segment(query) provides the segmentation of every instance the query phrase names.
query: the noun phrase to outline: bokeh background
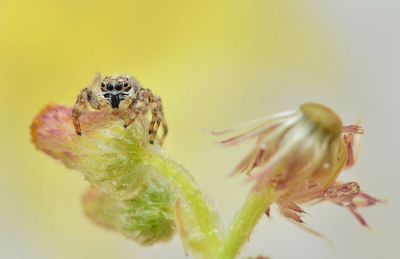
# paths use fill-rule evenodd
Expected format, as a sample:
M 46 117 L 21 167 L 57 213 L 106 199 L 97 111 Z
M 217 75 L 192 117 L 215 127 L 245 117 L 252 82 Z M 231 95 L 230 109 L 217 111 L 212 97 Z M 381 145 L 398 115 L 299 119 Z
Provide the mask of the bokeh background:
M 78 92 L 91 81 L 96 70 L 104 74 L 127 73 L 135 75 L 143 85 L 152 89 L 163 98 L 170 131 L 165 148 L 192 173 L 220 211 L 222 222 L 227 225 L 245 197 L 248 188 L 240 179 L 228 178 L 228 174 L 238 160 L 247 150 L 248 146 L 226 149 L 216 146 L 201 129 L 226 127 L 271 113 L 294 108 L 307 101 L 321 102 L 336 110 L 347 124 L 360 120 L 366 129 L 358 165 L 342 174 L 342 180 L 358 180 L 366 192 L 389 200 L 386 204 L 362 210 L 372 229 L 363 229 L 347 211 L 329 203 L 307 208 L 306 222 L 333 242 L 333 248 L 324 241 L 301 230 L 274 213 L 272 220 L 262 220 L 244 251 L 244 255 L 266 255 L 272 258 L 400 258 L 398 248 L 400 209 L 399 205 L 400 113 L 400 2 L 395 0 L 309 1 L 266 1 L 260 0 L 206 1 L 102 1 L 0 0 L 0 258 L 185 258 L 179 238 L 150 248 L 143 248 L 115 233 L 106 231 L 94 225 L 82 214 L 80 197 L 88 185 L 78 172 L 72 171 L 34 149 L 30 142 L 29 125 L 34 115 L 48 102 L 72 105 Z

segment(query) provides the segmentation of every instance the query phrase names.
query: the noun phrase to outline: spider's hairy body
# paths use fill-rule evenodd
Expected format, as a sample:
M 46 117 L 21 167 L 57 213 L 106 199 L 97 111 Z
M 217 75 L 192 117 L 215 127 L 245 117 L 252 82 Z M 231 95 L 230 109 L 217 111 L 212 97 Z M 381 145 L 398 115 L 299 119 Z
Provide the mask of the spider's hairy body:
M 162 143 L 167 133 L 167 126 L 165 122 L 161 98 L 153 94 L 151 90 L 140 86 L 136 79 L 131 76 L 123 75 L 107 76 L 102 79 L 100 75 L 96 74 L 94 80 L 88 87 L 84 88 L 78 96 L 72 112 L 73 122 L 76 134 L 81 135 L 82 133 L 79 117 L 83 111 L 87 109 L 87 103 L 94 109 L 105 112 L 109 112 L 122 118 L 125 122 L 124 127 L 127 128 L 134 122 L 136 118 L 145 117 L 150 110 L 152 117 L 149 126 L 149 141 L 152 145 L 156 137 L 157 131 L 161 124 L 163 128 L 163 134 L 159 142 Z

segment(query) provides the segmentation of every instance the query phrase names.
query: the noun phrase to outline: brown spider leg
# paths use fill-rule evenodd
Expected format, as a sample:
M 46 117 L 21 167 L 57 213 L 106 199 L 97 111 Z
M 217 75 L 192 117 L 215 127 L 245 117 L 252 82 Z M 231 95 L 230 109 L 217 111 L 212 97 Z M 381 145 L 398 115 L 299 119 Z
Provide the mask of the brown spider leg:
M 163 116 L 161 100 L 158 96 L 153 95 L 150 89 L 141 88 L 138 92 L 138 94 L 136 98 L 131 101 L 133 102 L 129 105 L 128 110 L 133 110 L 133 115 L 124 125 L 125 128 L 129 127 L 136 119 L 139 115 L 146 115 L 146 114 L 150 105 L 151 107 L 152 117 L 149 126 L 148 132 L 150 136 L 149 143 L 153 144 L 156 137 L 157 131 L 161 124 L 163 124 L 163 136 L 160 142 L 162 143 L 168 130 L 166 125 L 164 121 L 164 116 Z
M 150 122 L 148 132 L 150 136 L 153 132 L 154 127 L 158 116 L 157 115 L 157 105 L 154 100 L 154 97 L 150 89 L 145 89 L 149 104 L 151 104 L 152 108 L 151 110 L 152 112 L 152 117 Z
M 160 143 L 161 145 L 163 144 L 166 137 L 168 133 L 168 126 L 166 120 L 165 122 L 164 110 L 161 99 L 162 98 L 158 97 L 158 104 L 161 118 L 161 122 L 163 130 L 163 132 L 160 139 Z
M 162 103 L 161 99 L 157 96 L 154 96 L 149 100 L 152 101 L 152 119 L 150 125 L 149 124 L 150 143 L 154 143 L 159 126 L 162 124 L 163 130 L 163 134 L 160 140 L 160 144 L 162 144 L 168 131 L 168 128 L 165 122 L 164 117 Z
M 134 111 L 133 115 L 124 125 L 125 128 L 128 128 L 136 119 L 139 115 L 139 112 L 138 111 Z
M 73 108 L 72 113 L 72 119 L 75 130 L 75 132 L 77 135 L 81 135 L 81 127 L 80 123 L 79 118 L 81 115 L 82 111 L 87 109 L 87 102 L 85 96 L 86 94 L 83 92 L 87 89 L 84 89 L 77 98 L 77 99 Z
M 131 103 L 128 107 L 128 110 L 133 110 L 133 114 L 131 117 L 124 125 L 125 128 L 129 127 L 136 119 L 140 114 L 145 114 L 147 110 L 147 106 L 148 104 L 146 96 L 142 91 L 139 91 L 138 95 L 140 95 L 137 98 L 133 99 Z
M 101 75 L 98 73 L 96 73 L 94 78 L 91 84 L 87 87 L 82 90 L 78 96 L 76 101 L 73 107 L 72 114 L 72 119 L 76 134 L 80 136 L 82 131 L 79 119 L 83 111 L 87 109 L 87 102 L 93 108 L 97 110 L 99 110 L 101 106 L 100 102 L 99 101 L 96 96 L 91 89 L 93 87 L 99 83 L 101 79 Z
M 161 123 L 161 119 L 162 118 L 158 117 L 155 124 L 154 128 L 150 135 L 150 140 L 148 141 L 152 144 L 153 144 L 156 137 L 157 131 Z
M 163 130 L 162 135 L 160 138 L 160 142 L 161 146 L 163 144 L 166 137 L 168 133 L 168 128 L 163 111 L 163 107 L 160 98 L 159 103 L 159 113 L 161 120 L 160 124 L 161 124 Z
M 166 123 L 165 118 L 163 118 L 162 123 L 163 133 L 160 140 L 160 143 L 163 144 L 166 137 L 168 133 L 168 127 Z
M 163 108 L 162 101 L 160 97 L 159 100 L 159 107 L 160 113 L 162 120 L 162 125 L 163 131 L 162 135 L 160 139 L 160 144 L 163 144 L 166 137 L 168 133 L 168 126 L 165 119 Z
M 148 133 L 151 135 L 151 133 L 152 135 L 154 131 L 154 127 L 158 117 L 158 113 L 156 109 L 153 109 L 152 114 L 151 123 L 150 121 Z

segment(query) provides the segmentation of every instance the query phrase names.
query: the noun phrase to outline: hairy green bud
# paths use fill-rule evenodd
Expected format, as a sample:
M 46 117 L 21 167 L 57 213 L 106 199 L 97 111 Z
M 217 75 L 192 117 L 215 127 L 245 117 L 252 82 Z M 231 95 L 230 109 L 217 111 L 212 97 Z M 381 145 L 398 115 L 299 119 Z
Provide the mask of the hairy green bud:
M 95 222 L 107 228 L 119 231 L 127 237 L 142 245 L 151 245 L 159 241 L 168 241 L 173 235 L 175 231 L 175 221 L 174 200 L 169 189 L 157 184 L 151 184 L 143 188 L 142 192 L 131 199 L 122 201 L 114 198 L 93 188 L 89 189 L 83 198 L 83 204 L 86 214 Z
M 85 196 L 83 200 L 85 212 L 94 221 L 103 226 L 120 232 L 129 238 L 143 245 L 150 245 L 160 241 L 168 240 L 175 231 L 177 224 L 185 228 L 185 235 L 181 235 L 187 251 L 201 258 L 207 258 L 214 253 L 220 241 L 217 213 L 200 191 L 193 178 L 182 166 L 170 159 L 161 149 L 159 143 L 149 144 L 148 135 L 146 130 L 148 122 L 143 118 L 127 129 L 122 126 L 124 122 L 110 114 L 103 112 L 84 112 L 80 118 L 83 128 L 82 136 L 76 135 L 72 125 L 71 109 L 63 106 L 49 105 L 34 120 L 31 128 L 32 140 L 38 149 L 59 160 L 68 167 L 80 171 L 93 187 Z M 179 205 L 180 216 L 178 221 L 176 209 Z

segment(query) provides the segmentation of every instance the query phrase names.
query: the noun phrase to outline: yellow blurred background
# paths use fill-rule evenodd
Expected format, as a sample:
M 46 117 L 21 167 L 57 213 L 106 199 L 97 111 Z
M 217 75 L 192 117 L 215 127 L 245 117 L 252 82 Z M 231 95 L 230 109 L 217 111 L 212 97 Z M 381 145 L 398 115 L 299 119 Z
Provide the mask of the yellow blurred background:
M 358 180 L 367 192 L 388 199 L 389 203 L 362 211 L 373 230 L 364 230 L 346 210 L 329 205 L 320 205 L 307 209 L 311 216 L 306 218 L 307 223 L 328 237 L 334 244 L 334 248 L 290 224 L 274 213 L 272 221 L 262 220 L 243 254 L 255 256 L 261 254 L 277 258 L 397 258 L 394 253 L 399 231 L 398 222 L 400 209 L 396 200 L 399 196 L 399 175 L 394 165 L 399 156 L 399 108 L 398 101 L 400 77 L 400 33 L 398 29 L 400 5 L 395 1 L 306 1 L 242 1 L 144 1 L 128 0 L 100 1 L 0 0 L 0 258 L 185 258 L 178 237 L 169 243 L 143 248 L 115 233 L 106 231 L 94 225 L 85 218 L 80 207 L 80 196 L 88 185 L 79 173 L 70 170 L 35 150 L 30 142 L 29 125 L 34 115 L 48 102 L 72 105 L 79 91 L 89 83 L 96 72 L 104 74 L 127 73 L 134 75 L 140 82 L 163 98 L 170 131 L 165 148 L 192 173 L 220 211 L 222 224 L 227 225 L 245 197 L 247 188 L 240 179 L 231 179 L 226 177 L 237 161 L 247 150 L 246 146 L 229 150 L 215 146 L 201 129 L 226 127 L 271 113 L 294 108 L 306 101 L 321 102 L 336 110 L 348 124 L 361 119 L 367 130 L 358 166 L 343 175 L 346 180 Z

